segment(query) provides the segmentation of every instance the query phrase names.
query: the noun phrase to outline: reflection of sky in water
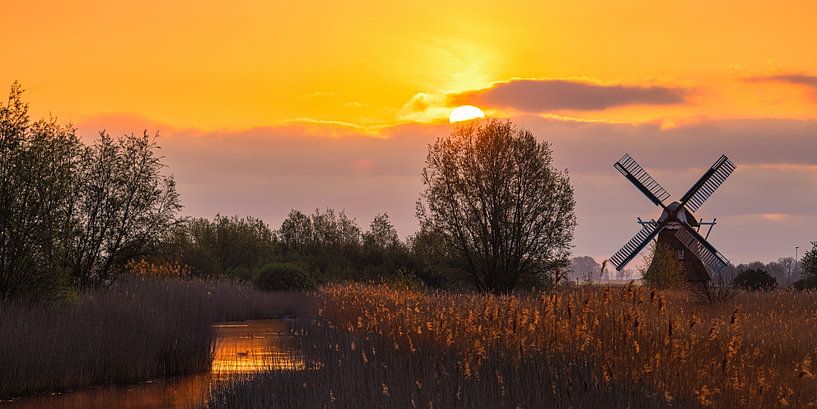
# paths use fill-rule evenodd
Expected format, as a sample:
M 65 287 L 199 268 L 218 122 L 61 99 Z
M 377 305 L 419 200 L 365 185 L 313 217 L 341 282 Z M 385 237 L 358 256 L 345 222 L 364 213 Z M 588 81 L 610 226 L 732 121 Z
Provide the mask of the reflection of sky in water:
M 293 339 L 287 332 L 287 322 L 282 320 L 260 320 L 219 324 L 212 326 L 217 338 L 210 374 L 201 374 L 130 385 L 115 385 L 84 389 L 62 394 L 32 397 L 17 401 L 0 403 L 0 409 L 115 409 L 178 409 L 195 407 L 206 399 L 212 386 L 219 381 L 245 376 L 269 369 L 278 370 L 303 370 L 306 365 L 294 348 Z
M 244 323 L 218 324 L 213 326 L 219 337 L 215 350 L 210 373 L 219 378 L 250 374 L 270 369 L 285 370 L 304 370 L 304 362 L 298 355 L 293 353 L 292 338 L 286 332 L 285 321 L 274 321 L 272 325 L 267 321 L 252 321 Z

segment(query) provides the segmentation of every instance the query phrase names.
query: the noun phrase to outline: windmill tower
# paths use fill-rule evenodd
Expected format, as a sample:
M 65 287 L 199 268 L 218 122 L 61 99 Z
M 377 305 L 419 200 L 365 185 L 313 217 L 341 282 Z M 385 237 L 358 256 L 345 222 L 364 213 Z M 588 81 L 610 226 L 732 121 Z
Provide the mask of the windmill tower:
M 734 164 L 723 154 L 689 190 L 680 200 L 665 204 L 671 195 L 656 181 L 629 155 L 626 154 L 613 166 L 652 202 L 663 209 L 658 220 L 644 221 L 638 218 L 641 230 L 610 259 L 619 272 L 652 240 L 657 236 L 658 245 L 664 245 L 673 250 L 684 271 L 687 280 L 694 282 L 705 282 L 717 276 L 730 262 L 708 242 L 708 236 L 717 220 L 706 222 L 696 219 L 694 214 L 736 168 Z M 710 226 L 705 237 L 700 235 L 700 228 L 705 225 Z

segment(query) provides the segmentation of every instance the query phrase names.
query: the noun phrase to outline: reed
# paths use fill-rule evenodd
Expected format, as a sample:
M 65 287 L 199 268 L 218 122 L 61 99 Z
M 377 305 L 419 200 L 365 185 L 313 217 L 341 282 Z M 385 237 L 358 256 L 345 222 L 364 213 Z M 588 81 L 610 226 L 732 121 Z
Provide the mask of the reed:
M 244 285 L 232 282 L 171 279 L 130 278 L 108 289 L 81 293 L 73 303 L 0 306 L 0 398 L 16 397 L 41 392 L 50 392 L 91 385 L 125 383 L 208 370 L 213 339 L 209 324 L 220 321 L 266 318 L 294 313 L 304 298 L 298 294 L 260 292 Z
M 563 292 L 501 296 L 398 290 L 381 286 L 342 285 L 323 288 L 318 294 L 320 315 L 304 326 L 300 340 L 308 361 L 315 362 L 313 369 L 296 373 L 278 371 L 215 389 L 208 409 L 277 407 L 326 408 L 396 407 L 401 408 L 517 408 L 554 407 L 655 408 L 666 407 L 763 408 L 807 407 L 817 405 L 817 382 L 812 372 L 817 350 L 810 334 L 817 333 L 817 294 L 789 292 L 741 293 L 726 303 L 713 306 L 695 302 L 682 292 L 661 292 L 642 287 L 585 287 Z

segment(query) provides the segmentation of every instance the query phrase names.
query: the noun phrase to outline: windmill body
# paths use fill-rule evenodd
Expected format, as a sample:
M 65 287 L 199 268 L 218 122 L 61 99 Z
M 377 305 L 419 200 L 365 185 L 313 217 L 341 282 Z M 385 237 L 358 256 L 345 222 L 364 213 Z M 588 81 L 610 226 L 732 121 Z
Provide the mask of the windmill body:
M 663 209 L 661 214 L 657 220 L 642 221 L 639 217 L 638 222 L 643 228 L 610 259 L 616 269 L 620 271 L 641 251 L 653 240 L 657 238 L 657 245 L 667 247 L 673 250 L 684 271 L 687 280 L 693 282 L 705 282 L 720 274 L 721 270 L 730 262 L 708 242 L 708 235 L 704 237 L 698 232 L 703 225 L 708 225 L 710 229 L 716 223 L 699 221 L 694 214 L 701 206 L 735 169 L 735 165 L 724 155 L 698 180 L 680 200 L 665 204 L 671 195 L 656 181 L 629 155 L 625 154 L 614 166 L 621 173 L 652 202 Z

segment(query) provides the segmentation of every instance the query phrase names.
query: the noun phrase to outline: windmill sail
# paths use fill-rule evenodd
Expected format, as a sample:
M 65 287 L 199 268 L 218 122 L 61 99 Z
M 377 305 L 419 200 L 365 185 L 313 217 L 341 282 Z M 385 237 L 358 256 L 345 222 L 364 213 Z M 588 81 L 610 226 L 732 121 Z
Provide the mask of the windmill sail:
M 737 167 L 723 154 L 712 166 L 690 189 L 681 199 L 681 204 L 693 212 L 697 211 L 700 207 L 714 192 Z
M 653 221 L 651 222 L 645 222 L 641 230 L 623 247 L 617 252 L 615 254 L 610 260 L 618 271 L 621 271 L 625 265 L 631 261 L 660 231 L 663 227 L 658 223 Z
M 677 230 L 675 236 L 691 251 L 698 257 L 713 277 L 729 264 L 728 260 L 692 228 L 684 223 L 683 228 Z
M 649 199 L 658 206 L 665 207 L 663 201 L 670 197 L 670 194 L 637 163 L 629 154 L 625 154 L 614 166 L 621 173 L 643 193 Z

